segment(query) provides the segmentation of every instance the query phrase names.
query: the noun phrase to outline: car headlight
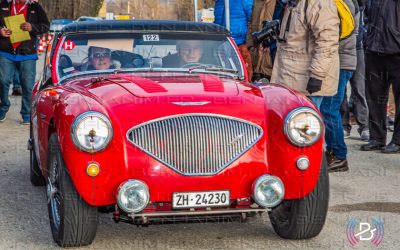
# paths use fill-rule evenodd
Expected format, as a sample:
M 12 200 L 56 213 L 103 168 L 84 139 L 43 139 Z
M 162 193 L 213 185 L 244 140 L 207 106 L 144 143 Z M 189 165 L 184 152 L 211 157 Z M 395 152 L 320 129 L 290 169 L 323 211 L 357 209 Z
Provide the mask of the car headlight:
M 323 125 L 322 121 L 320 117 L 313 109 L 305 107 L 301 107 L 293 110 L 289 113 L 285 119 L 284 131 L 290 142 L 297 146 L 301 146 L 300 147 L 313 145 L 315 143 L 319 140 L 323 130 Z
M 77 117 L 74 122 L 71 129 L 71 136 L 74 143 L 78 148 L 82 150 L 87 152 L 94 153 L 99 151 L 105 148 L 109 143 L 113 135 L 113 131 L 111 123 L 108 118 L 104 115 L 98 112 L 93 111 L 89 111 L 82 114 Z

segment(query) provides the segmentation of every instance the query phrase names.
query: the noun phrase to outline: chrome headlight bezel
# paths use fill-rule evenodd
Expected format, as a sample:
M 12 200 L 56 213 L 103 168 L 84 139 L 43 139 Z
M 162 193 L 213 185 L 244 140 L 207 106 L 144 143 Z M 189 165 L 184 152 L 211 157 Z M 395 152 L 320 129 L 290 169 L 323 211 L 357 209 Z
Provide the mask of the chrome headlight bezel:
M 81 114 L 77 117 L 75 119 L 71 127 L 71 137 L 74 144 L 78 149 L 89 153 L 95 153 L 104 150 L 109 144 L 113 137 L 113 133 L 114 133 L 111 122 L 110 121 L 107 116 L 99 112 L 95 111 L 89 111 Z M 108 132 L 108 136 L 106 140 L 104 141 L 102 145 L 96 148 L 88 147 L 84 145 L 81 144 L 78 138 L 77 133 L 80 124 L 88 117 L 95 117 L 105 123 L 107 127 Z
M 308 107 L 300 107 L 293 110 L 285 117 L 284 124 L 284 133 L 290 142 L 294 145 L 300 147 L 304 147 L 311 146 L 317 142 L 321 137 L 323 133 L 323 129 L 324 127 L 322 119 L 318 113 L 314 110 Z M 320 130 L 319 130 L 317 135 L 311 140 L 310 141 L 305 143 L 297 141 L 291 133 L 291 128 L 289 127 L 291 122 L 294 118 L 300 114 L 304 114 L 302 113 L 307 113 L 315 117 L 317 120 L 319 124 Z

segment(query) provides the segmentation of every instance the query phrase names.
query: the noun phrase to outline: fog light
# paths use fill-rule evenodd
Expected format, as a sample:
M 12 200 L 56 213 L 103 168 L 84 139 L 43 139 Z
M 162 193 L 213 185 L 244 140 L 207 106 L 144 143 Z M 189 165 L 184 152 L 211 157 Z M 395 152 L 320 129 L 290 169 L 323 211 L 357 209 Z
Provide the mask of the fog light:
M 257 179 L 253 187 L 253 197 L 257 204 L 263 207 L 268 208 L 274 207 L 278 205 L 283 199 L 284 195 L 284 186 L 281 180 L 277 177 L 269 175 L 263 175 Z
M 308 169 L 308 168 L 310 164 L 310 163 L 307 157 L 301 157 L 299 158 L 298 158 L 296 162 L 297 168 L 304 171 L 304 170 Z
M 149 191 L 147 186 L 144 182 L 137 180 L 128 180 L 120 185 L 118 189 L 117 202 L 120 208 L 124 211 L 128 213 L 136 213 L 142 211 L 146 207 L 149 202 Z
M 96 163 L 90 163 L 87 167 L 86 171 L 88 175 L 92 177 L 96 177 L 100 172 L 100 168 L 98 164 Z

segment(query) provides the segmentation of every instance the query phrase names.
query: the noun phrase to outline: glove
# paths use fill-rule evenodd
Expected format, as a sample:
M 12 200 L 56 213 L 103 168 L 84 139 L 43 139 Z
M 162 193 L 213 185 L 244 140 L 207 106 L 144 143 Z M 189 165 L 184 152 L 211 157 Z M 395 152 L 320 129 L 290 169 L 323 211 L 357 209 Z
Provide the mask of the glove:
M 322 80 L 319 80 L 312 77 L 311 76 L 308 82 L 306 90 L 311 94 L 314 94 L 312 93 L 317 92 L 321 90 L 322 82 Z

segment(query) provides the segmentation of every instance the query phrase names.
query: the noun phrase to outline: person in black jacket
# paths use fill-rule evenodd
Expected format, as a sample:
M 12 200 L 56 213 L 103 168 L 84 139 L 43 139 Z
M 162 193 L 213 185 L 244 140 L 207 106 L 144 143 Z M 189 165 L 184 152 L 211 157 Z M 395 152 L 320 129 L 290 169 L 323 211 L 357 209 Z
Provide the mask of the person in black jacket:
M 0 122 L 5 120 L 10 104 L 8 97 L 9 88 L 15 72 L 18 72 L 21 80 L 22 94 L 22 103 L 21 108 L 22 124 L 30 124 L 30 104 L 31 94 L 35 79 L 36 71 L 36 60 L 38 59 L 36 47 L 37 36 L 48 32 L 50 24 L 46 14 L 42 7 L 37 1 L 27 0 L 1 0 L 0 5 L 0 83 L 2 87 L 0 94 L 1 101 L 0 112 Z M 6 28 L 4 18 L 9 16 L 24 14 L 25 21 L 19 28 L 30 33 L 30 40 L 15 43 L 11 44 L 10 37 L 13 31 Z
M 368 18 L 368 29 L 365 40 L 366 58 L 366 97 L 369 110 L 370 139 L 369 143 L 361 147 L 362 151 L 380 150 L 384 153 L 400 153 L 400 55 L 400 0 L 370 0 L 367 6 L 366 14 Z M 387 113 L 386 109 L 389 90 L 391 83 L 393 89 L 396 106 L 396 111 L 394 133 L 391 142 L 386 146 L 387 129 L 386 122 L 386 117 Z

